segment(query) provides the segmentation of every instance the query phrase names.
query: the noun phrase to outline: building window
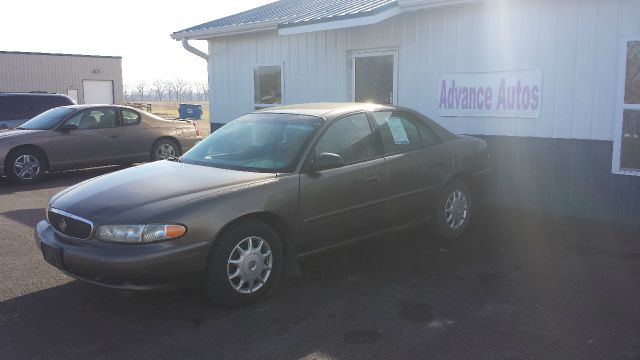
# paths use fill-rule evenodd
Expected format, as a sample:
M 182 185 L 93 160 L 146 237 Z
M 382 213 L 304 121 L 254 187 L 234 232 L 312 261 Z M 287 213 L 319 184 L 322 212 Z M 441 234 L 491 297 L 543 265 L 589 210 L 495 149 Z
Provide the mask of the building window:
M 253 70 L 254 80 L 254 107 L 257 109 L 283 104 L 283 82 L 282 65 L 269 65 L 267 66 L 255 66 Z
M 633 175 L 640 175 L 640 36 L 636 37 L 624 39 L 621 48 L 622 59 L 620 67 L 621 90 L 618 113 L 617 117 L 618 119 L 614 141 L 613 173 Z

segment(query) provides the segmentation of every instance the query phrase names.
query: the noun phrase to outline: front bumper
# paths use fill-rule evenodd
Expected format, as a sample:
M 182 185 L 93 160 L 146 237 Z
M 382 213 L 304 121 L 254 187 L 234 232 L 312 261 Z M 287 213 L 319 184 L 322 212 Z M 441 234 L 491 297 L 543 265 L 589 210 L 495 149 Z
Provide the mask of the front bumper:
M 185 244 L 177 240 L 145 244 L 127 244 L 109 243 L 91 239 L 87 240 L 70 240 L 61 236 L 49 223 L 44 220 L 37 224 L 35 231 L 35 241 L 42 252 L 45 260 L 63 272 L 75 278 L 106 287 L 128 290 L 148 290 L 176 288 L 200 284 L 205 268 L 210 244 L 204 241 Z

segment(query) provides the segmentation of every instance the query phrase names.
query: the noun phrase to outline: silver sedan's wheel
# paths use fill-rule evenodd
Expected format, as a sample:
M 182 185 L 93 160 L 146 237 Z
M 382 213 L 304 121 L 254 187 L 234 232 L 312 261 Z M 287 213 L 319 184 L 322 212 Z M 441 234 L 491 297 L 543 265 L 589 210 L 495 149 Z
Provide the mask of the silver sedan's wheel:
M 249 237 L 244 239 L 232 250 L 227 263 L 227 273 L 228 279 L 232 287 L 241 294 L 250 294 L 260 289 L 268 280 L 271 273 L 273 262 L 272 252 L 267 242 L 263 239 L 259 237 Z
M 18 156 L 13 165 L 13 169 L 15 176 L 22 180 L 26 182 L 32 181 L 34 179 L 40 174 L 41 169 L 40 162 L 34 155 L 28 154 L 25 154 Z
M 153 146 L 151 150 L 151 161 L 167 160 L 179 157 L 181 155 L 180 150 L 177 143 L 170 139 L 163 138 L 156 141 Z
M 467 218 L 468 214 L 468 203 L 467 198 L 465 194 L 462 190 L 454 190 L 449 196 L 445 204 L 444 213 L 445 211 L 445 219 L 447 223 L 451 229 L 456 230 L 460 228 L 465 222 Z
M 176 157 L 176 150 L 174 145 L 167 143 L 165 143 L 158 147 L 156 151 L 156 159 L 158 160 L 162 160 L 174 158 Z

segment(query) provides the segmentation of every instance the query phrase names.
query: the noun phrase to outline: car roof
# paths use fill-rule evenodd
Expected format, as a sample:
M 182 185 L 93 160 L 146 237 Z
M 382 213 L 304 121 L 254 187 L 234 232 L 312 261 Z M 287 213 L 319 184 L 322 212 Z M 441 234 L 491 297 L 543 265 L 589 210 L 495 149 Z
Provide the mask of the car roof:
M 18 95 L 25 96 L 50 96 L 67 97 L 66 95 L 58 93 L 37 92 L 0 92 L 0 96 L 14 96 Z
M 352 112 L 365 111 L 393 110 L 397 108 L 390 105 L 384 105 L 368 103 L 304 103 L 302 104 L 279 106 L 262 109 L 257 111 L 257 113 L 282 113 L 323 117 L 329 120 Z
M 131 109 L 140 112 L 140 110 L 125 106 L 120 105 L 108 104 L 82 104 L 80 105 L 70 105 L 62 106 L 62 107 L 75 109 L 80 110 L 92 108 L 93 108 L 114 107 L 126 109 Z

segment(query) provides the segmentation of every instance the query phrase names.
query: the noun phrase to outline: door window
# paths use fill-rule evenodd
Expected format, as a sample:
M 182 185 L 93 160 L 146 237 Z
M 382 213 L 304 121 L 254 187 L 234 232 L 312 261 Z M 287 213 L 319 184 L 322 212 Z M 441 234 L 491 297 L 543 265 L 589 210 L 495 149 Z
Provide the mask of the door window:
M 419 148 L 423 146 L 421 135 L 416 124 L 405 114 L 399 112 L 385 111 L 372 113 L 377 126 L 377 131 L 380 135 L 383 145 L 385 155 L 400 153 L 410 151 Z
M 43 112 L 56 107 L 62 106 L 71 105 L 71 104 L 67 99 L 60 96 L 47 96 L 44 95 L 40 96 L 32 96 L 30 99 L 30 113 L 31 117 L 35 116 Z
M 91 109 L 80 112 L 67 121 L 67 124 L 76 125 L 80 131 L 81 130 L 112 128 L 116 127 L 115 108 L 102 108 L 100 109 Z
M 394 104 L 396 101 L 395 96 L 396 90 L 395 81 L 396 67 L 395 60 L 396 56 L 395 51 L 386 51 L 384 52 L 367 52 L 354 54 L 353 59 L 353 100 L 357 102 L 369 102 L 381 104 Z
M 130 110 L 124 109 L 122 111 L 122 125 L 125 126 L 134 125 L 139 123 L 140 121 L 140 115 L 136 112 Z
M 363 113 L 347 116 L 338 120 L 330 126 L 316 145 L 314 153 L 316 157 L 325 152 L 339 154 L 344 160 L 345 164 L 352 164 L 372 159 L 376 157 L 375 145 L 373 140 L 373 136 L 367 115 Z

